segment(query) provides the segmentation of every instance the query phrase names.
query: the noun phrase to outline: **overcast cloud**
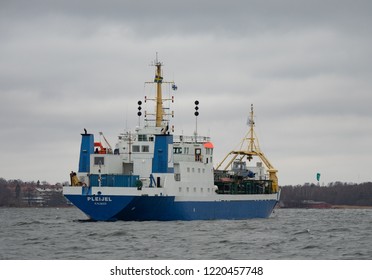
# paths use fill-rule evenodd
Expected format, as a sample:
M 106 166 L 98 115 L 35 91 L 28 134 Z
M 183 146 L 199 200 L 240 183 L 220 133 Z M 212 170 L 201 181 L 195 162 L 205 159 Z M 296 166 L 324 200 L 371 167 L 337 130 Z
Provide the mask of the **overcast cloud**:
M 193 101 L 200 100 L 199 133 L 211 136 L 215 145 L 215 161 L 216 165 L 232 149 L 236 147 L 248 129 L 246 122 L 252 102 L 255 107 L 257 132 L 262 150 L 279 171 L 278 176 L 281 185 L 314 182 L 316 172 L 322 173 L 321 182 L 328 183 L 334 181 L 363 182 L 372 180 L 372 1 L 249 1 L 34 1 L 1 0 L 0 5 L 0 115 L 1 147 L 0 178 L 30 180 L 45 180 L 51 183 L 68 181 L 70 170 L 77 170 L 81 134 L 84 128 L 97 135 L 101 130 L 114 146 L 118 133 L 137 125 L 137 101 L 150 93 L 151 88 L 144 88 L 144 82 L 152 80 L 154 69 L 149 66 L 157 51 L 164 66 L 165 78 L 177 82 L 174 125 L 177 133 L 192 134 L 194 130 Z

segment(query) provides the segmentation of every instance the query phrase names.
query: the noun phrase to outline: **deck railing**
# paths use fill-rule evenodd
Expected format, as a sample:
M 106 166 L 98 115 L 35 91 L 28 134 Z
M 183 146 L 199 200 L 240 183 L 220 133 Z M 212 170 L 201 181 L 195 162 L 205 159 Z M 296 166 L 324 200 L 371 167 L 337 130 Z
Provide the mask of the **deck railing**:
M 174 135 L 173 137 L 173 141 L 176 142 L 195 143 L 193 142 L 200 143 L 205 143 L 210 141 L 210 137 L 204 136 L 190 136 L 178 135 Z

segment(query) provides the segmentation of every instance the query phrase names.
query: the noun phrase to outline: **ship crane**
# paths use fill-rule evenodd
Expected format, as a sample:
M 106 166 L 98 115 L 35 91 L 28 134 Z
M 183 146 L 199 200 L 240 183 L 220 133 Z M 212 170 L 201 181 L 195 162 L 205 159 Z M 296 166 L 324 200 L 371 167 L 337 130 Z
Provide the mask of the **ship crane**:
M 112 149 L 112 147 L 111 146 L 105 137 L 103 133 L 104 132 L 99 132 L 99 135 L 102 136 L 106 144 L 109 148 L 111 151 Z
M 264 154 L 261 150 L 259 144 L 257 137 L 255 137 L 254 124 L 254 117 L 253 104 L 251 104 L 251 109 L 249 121 L 249 125 L 250 129 L 242 140 L 240 144 L 239 150 L 234 150 L 227 154 L 225 158 L 218 165 L 216 168 L 218 171 L 228 159 L 230 156 L 230 159 L 222 170 L 226 171 L 231 168 L 232 163 L 238 158 L 238 161 L 243 161 L 245 157 L 249 162 L 255 156 L 259 157 L 266 167 L 269 174 L 269 178 L 272 182 L 272 188 L 274 192 L 278 192 L 278 179 L 276 175 L 277 171 Z
M 103 139 L 108 148 L 103 147 L 103 146 L 100 139 L 100 142 L 94 142 L 94 146 L 96 149 L 95 153 L 104 154 L 108 153 L 111 154 L 112 152 L 112 148 L 111 146 L 105 137 L 102 132 L 99 132 L 99 135 L 104 138 Z

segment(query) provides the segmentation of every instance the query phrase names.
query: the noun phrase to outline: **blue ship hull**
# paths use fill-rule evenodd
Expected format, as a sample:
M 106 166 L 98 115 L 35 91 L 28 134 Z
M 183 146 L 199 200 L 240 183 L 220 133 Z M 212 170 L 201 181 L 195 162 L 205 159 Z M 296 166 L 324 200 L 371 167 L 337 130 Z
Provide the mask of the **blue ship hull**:
M 66 195 L 67 198 L 76 206 L 93 220 L 102 221 L 113 221 L 117 220 L 134 221 L 145 221 L 156 220 L 160 221 L 183 220 L 203 220 L 226 219 L 233 220 L 257 218 L 266 218 L 270 216 L 278 200 L 249 200 L 227 201 L 176 201 L 174 196 L 105 196 L 83 195 Z

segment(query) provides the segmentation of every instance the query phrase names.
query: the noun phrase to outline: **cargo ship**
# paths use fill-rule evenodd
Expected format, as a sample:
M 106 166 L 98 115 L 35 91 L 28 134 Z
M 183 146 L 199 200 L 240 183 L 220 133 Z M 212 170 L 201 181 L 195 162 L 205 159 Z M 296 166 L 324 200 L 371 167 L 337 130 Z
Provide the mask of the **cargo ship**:
M 195 132 L 191 135 L 176 135 L 170 121 L 174 116 L 174 112 L 169 109 L 174 100 L 173 96 L 163 97 L 162 89 L 166 84 L 171 92 L 177 91 L 176 83 L 163 80 L 163 64 L 156 58 L 152 64 L 155 69 L 154 79 L 150 82 L 144 83 L 153 85 L 153 96 L 138 101 L 138 124 L 133 131 L 126 131 L 119 134 L 117 143 L 113 149 L 100 131 L 100 141 L 96 141 L 95 137 L 85 129 L 81 136 L 81 141 L 78 171 L 70 174 L 70 186 L 63 186 L 63 194 L 69 201 L 87 215 L 89 219 L 96 221 L 150 221 L 235 219 L 268 218 L 278 202 L 280 193 L 275 169 L 261 151 L 254 133 L 253 104 L 251 110 L 248 135 L 242 140 L 240 149 L 231 151 L 219 165 L 214 168 L 214 145 L 210 137 L 199 135 L 197 131 L 197 121 L 199 113 L 199 101 L 194 101 L 196 123 Z M 154 113 L 142 112 L 142 106 L 154 102 Z M 255 157 L 259 158 L 254 166 L 248 167 Z

